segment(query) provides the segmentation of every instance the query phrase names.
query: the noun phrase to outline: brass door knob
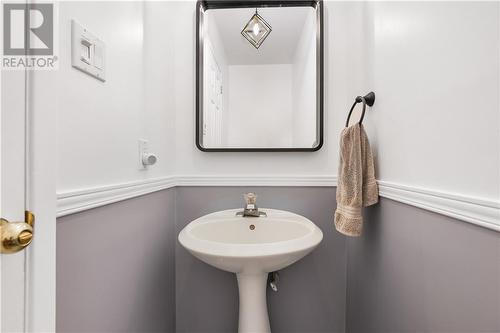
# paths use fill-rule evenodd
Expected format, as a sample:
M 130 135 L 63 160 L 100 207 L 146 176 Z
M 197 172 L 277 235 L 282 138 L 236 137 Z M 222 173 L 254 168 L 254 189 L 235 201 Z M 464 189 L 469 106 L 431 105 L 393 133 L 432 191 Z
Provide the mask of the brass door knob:
M 0 246 L 0 253 L 7 254 L 14 253 L 18 252 L 22 250 L 30 244 L 33 238 L 33 227 L 29 223 L 23 222 L 9 222 L 8 220 L 1 218 L 0 221 L 0 233 L 1 239 Z

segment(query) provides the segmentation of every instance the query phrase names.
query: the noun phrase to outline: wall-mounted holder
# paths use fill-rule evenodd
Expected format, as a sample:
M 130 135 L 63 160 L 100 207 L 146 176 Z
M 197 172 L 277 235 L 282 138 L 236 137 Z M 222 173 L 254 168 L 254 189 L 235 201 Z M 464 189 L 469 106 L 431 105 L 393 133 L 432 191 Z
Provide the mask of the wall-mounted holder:
M 375 99 L 375 94 L 374 92 L 370 92 L 364 96 L 357 96 L 356 99 L 357 103 L 362 102 L 363 97 L 367 105 L 371 107 L 374 105 Z
M 350 110 L 346 121 L 345 127 L 349 127 L 349 121 L 352 113 L 355 107 L 358 103 L 363 103 L 363 107 L 362 112 L 360 119 L 358 123 L 361 124 L 364 118 L 365 113 L 366 109 L 366 105 L 370 106 L 371 108 L 374 104 L 375 100 L 375 94 L 374 92 L 370 92 L 364 96 L 356 96 L 355 101 Z

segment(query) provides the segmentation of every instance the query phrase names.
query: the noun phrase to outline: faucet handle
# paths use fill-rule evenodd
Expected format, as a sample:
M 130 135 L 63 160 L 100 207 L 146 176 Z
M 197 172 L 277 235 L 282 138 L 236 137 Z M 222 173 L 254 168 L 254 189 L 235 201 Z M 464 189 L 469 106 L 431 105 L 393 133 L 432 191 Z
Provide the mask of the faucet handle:
M 255 205 L 256 203 L 257 195 L 251 192 L 249 193 L 244 194 L 244 198 L 247 205 L 251 205 L 251 204 Z

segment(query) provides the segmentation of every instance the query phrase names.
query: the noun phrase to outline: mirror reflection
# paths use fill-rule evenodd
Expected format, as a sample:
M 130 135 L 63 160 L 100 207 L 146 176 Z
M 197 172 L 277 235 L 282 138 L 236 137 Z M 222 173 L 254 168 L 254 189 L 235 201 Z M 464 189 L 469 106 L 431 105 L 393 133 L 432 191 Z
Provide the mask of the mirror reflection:
M 317 16 L 316 7 L 301 7 L 220 8 L 204 10 L 201 27 L 202 62 L 199 58 L 200 71 L 202 75 L 200 88 L 202 97 L 198 106 L 199 118 L 199 144 L 203 149 L 239 148 L 246 149 L 258 148 L 280 149 L 301 148 L 307 150 L 313 150 L 318 147 L 320 141 L 317 73 L 318 69 Z

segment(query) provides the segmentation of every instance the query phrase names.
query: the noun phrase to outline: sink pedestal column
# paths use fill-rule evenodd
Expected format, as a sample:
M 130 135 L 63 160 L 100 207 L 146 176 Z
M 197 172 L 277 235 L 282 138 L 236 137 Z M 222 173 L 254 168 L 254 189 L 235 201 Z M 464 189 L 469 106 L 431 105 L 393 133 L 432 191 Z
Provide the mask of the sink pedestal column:
M 237 276 L 239 291 L 239 324 L 238 333 L 271 333 L 266 300 L 267 281 L 268 273 L 263 273 L 249 274 L 239 273 Z

